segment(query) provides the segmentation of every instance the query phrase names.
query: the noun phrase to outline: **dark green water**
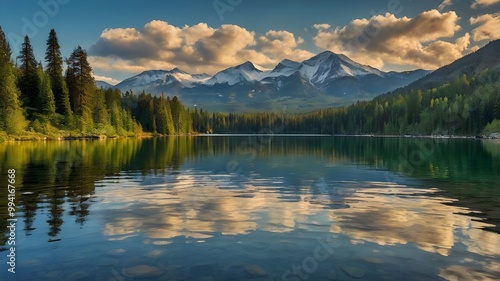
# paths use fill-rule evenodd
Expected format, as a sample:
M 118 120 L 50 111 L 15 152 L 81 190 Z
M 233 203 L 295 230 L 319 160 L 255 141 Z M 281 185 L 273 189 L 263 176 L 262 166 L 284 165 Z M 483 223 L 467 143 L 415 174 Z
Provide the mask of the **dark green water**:
M 334 137 L 200 137 L 83 141 L 0 143 L 0 209 L 0 280 L 334 280 L 494 280 L 500 277 L 500 141 Z M 8 169 L 15 169 L 16 191 L 15 274 L 8 272 L 9 239 L 11 235 L 8 229 Z

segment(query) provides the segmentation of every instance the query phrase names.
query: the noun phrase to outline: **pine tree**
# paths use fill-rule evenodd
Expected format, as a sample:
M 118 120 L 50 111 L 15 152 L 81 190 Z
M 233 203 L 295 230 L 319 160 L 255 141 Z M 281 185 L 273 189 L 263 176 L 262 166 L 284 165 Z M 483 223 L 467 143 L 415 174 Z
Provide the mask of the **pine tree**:
M 66 63 L 68 66 L 66 72 L 66 82 L 68 86 L 71 107 L 74 113 L 80 116 L 86 115 L 87 117 L 91 115 L 91 111 L 92 105 L 91 105 L 93 93 L 95 88 L 95 82 L 92 76 L 92 69 L 87 59 L 87 53 L 79 45 L 72 53 Z
M 47 41 L 47 47 L 45 55 L 45 60 L 47 64 L 47 68 L 46 71 L 50 78 L 51 86 L 52 91 L 54 95 L 56 107 L 56 112 L 66 117 L 67 118 L 71 118 L 72 113 L 71 110 L 69 98 L 69 94 L 67 86 L 63 76 L 63 60 L 61 55 L 60 48 L 57 35 L 53 28 L 50 32 L 49 37 Z
M 37 105 L 41 113 L 50 119 L 55 115 L 56 109 L 54 96 L 52 90 L 50 81 L 50 77 L 44 72 L 41 63 L 38 68 L 38 73 L 40 82 L 39 89 L 40 89 L 38 98 L 37 99 Z
M 9 63 L 11 58 L 11 54 L 12 54 L 10 46 L 6 39 L 5 35 L 1 27 L 0 25 L 0 67 Z
M 174 96 L 172 100 L 167 99 L 167 102 L 170 108 L 174 126 L 175 131 L 177 134 L 181 134 L 190 133 L 192 126 L 191 116 L 184 106 L 180 101 L 177 96 Z
M 21 62 L 20 69 L 20 75 L 18 81 L 19 88 L 21 92 L 21 97 L 24 103 L 24 106 L 28 107 L 32 109 L 36 106 L 36 100 L 39 94 L 39 87 L 40 83 L 39 78 L 37 71 L 37 62 L 35 58 L 31 44 L 28 36 L 25 36 L 24 42 L 22 45 L 21 52 L 18 58 Z
M 16 78 L 15 69 L 10 59 L 11 57 L 11 50 L 4 33 L 0 26 L 0 130 L 3 130 L 10 134 L 15 134 L 21 132 L 25 129 L 27 123 L 25 119 L 19 98 L 20 93 L 16 85 Z
M 157 133 L 162 134 L 168 135 L 172 135 L 176 134 L 176 133 L 169 104 L 168 103 L 168 97 L 166 100 L 164 94 L 159 98 L 155 97 L 153 100 L 154 106 L 154 114 Z
M 153 99 L 150 94 L 146 95 L 144 91 L 138 96 L 138 104 L 136 117 L 142 126 L 145 131 L 156 133 L 157 129 L 155 120 L 154 109 Z

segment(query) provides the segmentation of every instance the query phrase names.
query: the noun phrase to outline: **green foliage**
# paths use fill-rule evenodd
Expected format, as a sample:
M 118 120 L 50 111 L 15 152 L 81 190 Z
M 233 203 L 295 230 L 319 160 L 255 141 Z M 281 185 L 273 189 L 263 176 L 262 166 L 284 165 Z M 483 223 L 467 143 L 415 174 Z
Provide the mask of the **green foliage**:
M 68 126 L 72 117 L 72 113 L 69 98 L 69 92 L 65 81 L 63 75 L 63 62 L 56 32 L 52 29 L 49 35 L 47 42 L 47 46 L 45 60 L 47 64 L 47 69 L 46 71 L 50 78 L 51 86 L 52 91 L 54 96 L 56 108 L 56 112 L 62 115 L 66 118 L 66 123 Z
M 110 108 L 110 121 L 112 126 L 116 129 L 119 134 L 123 133 L 123 124 L 122 111 L 120 107 L 116 104 L 112 104 L 114 105 Z
M 20 69 L 16 72 L 13 64 L 10 59 L 11 49 L 0 26 L 0 135 L 13 136 L 28 138 L 32 137 L 41 138 L 46 136 L 55 137 L 62 135 L 90 135 L 125 136 L 138 135 L 142 133 L 142 128 L 136 121 L 130 108 L 122 105 L 135 98 L 132 93 L 123 97 L 119 90 L 105 91 L 96 87 L 92 74 L 92 70 L 87 60 L 87 54 L 81 47 L 77 47 L 67 61 L 68 65 L 65 78 L 62 74 L 63 63 L 56 33 L 52 30 L 47 41 L 47 49 L 45 59 L 47 63 L 46 71 L 35 60 L 29 38 L 26 37 L 19 57 L 21 61 Z M 26 120 L 24 114 L 25 110 L 29 111 L 30 123 Z M 21 101 L 22 96 L 25 101 L 24 105 Z M 74 115 L 71 106 L 76 111 Z M 70 104 L 69 93 L 72 98 Z
M 6 39 L 5 35 L 0 25 L 0 65 L 5 65 L 9 63 L 11 58 L 11 49 L 9 44 Z
M 494 105 L 493 110 L 493 118 L 498 119 L 500 119 L 500 94 L 497 94 Z
M 107 88 L 104 93 L 106 106 L 107 108 L 111 108 L 113 105 L 117 105 L 120 106 L 122 95 L 121 91 L 119 89 L 115 89 Z
M 0 130 L 4 130 L 9 134 L 17 134 L 25 130 L 27 124 L 21 105 L 19 98 L 20 94 L 15 82 L 16 80 L 14 72 L 14 68 L 10 62 L 4 65 L 0 65 Z
M 143 130 L 147 132 L 156 133 L 164 135 L 171 135 L 188 134 L 192 132 L 193 125 L 190 113 L 175 95 L 172 100 L 163 94 L 159 97 L 153 96 L 144 92 L 139 95 L 139 98 L 129 98 L 129 107 L 140 124 Z
M 500 133 L 500 119 L 495 119 L 484 128 L 483 133 L 485 134 Z
M 190 113 L 186 110 L 184 106 L 175 95 L 172 100 L 168 104 L 170 105 L 170 109 L 175 132 L 177 134 L 187 134 L 191 132 L 192 127 L 192 123 Z
M 18 78 L 18 85 L 21 92 L 21 98 L 23 102 L 24 106 L 33 108 L 31 109 L 36 111 L 36 101 L 39 94 L 39 87 L 40 83 L 39 78 L 37 71 L 37 66 L 38 64 L 34 55 L 32 47 L 28 36 L 26 36 L 22 45 L 20 54 L 18 57 L 21 63 L 20 68 L 20 74 Z
M 46 116 L 51 119 L 53 118 L 56 112 L 55 101 L 50 82 L 50 77 L 44 73 L 43 69 L 40 65 L 38 69 L 39 81 L 39 94 L 37 98 L 37 106 L 42 114 Z
M 5 131 L 9 134 L 17 134 L 25 130 L 27 124 L 24 115 L 19 98 L 20 96 L 20 92 L 16 84 L 16 76 L 14 67 L 10 59 L 11 53 L 10 47 L 6 40 L 5 35 L 0 26 L 0 131 Z
M 52 77 L 57 77 L 58 75 L 62 75 L 63 71 L 63 61 L 60 50 L 60 46 L 58 42 L 58 38 L 56 33 L 54 29 L 50 31 L 49 37 L 47 41 L 47 47 L 45 55 L 45 60 L 47 63 L 47 73 Z
M 487 124 L 500 114 L 500 69 L 492 71 L 486 71 L 475 77 L 469 78 L 464 75 L 452 82 L 426 91 L 416 90 L 386 94 L 378 97 L 371 101 L 360 101 L 347 107 L 324 109 L 305 114 L 291 115 L 265 112 L 259 113 L 234 114 L 210 113 L 196 110 L 192 113 L 193 127 L 195 131 L 205 133 L 260 133 L 264 132 L 285 133 L 340 134 L 393 134 L 397 135 L 406 134 L 428 135 L 433 134 L 458 134 L 463 135 L 480 133 Z
M 332 134 L 474 134 L 496 130 L 500 114 L 500 69 L 487 70 L 473 77 L 462 75 L 454 81 L 429 90 L 405 90 L 380 96 L 371 101 L 359 101 L 349 106 L 325 109 L 303 114 L 292 114 L 265 112 L 233 114 L 219 113 L 209 113 L 200 109 L 188 110 L 176 96 L 171 99 L 167 96 L 154 97 L 144 92 L 137 96 L 131 90 L 123 94 L 118 90 L 104 90 L 96 88 L 86 51 L 78 45 L 66 61 L 67 69 L 63 78 L 63 62 L 56 32 L 52 29 L 49 35 L 45 59 L 47 66 L 45 73 L 35 60 L 29 38 L 25 38 L 20 54 L 21 64 L 17 74 L 10 58 L 11 50 L 0 27 L 0 130 L 12 134 L 20 134 L 28 127 L 23 113 L 28 110 L 31 123 L 29 129 L 36 132 L 53 133 L 59 130 L 76 130 L 80 133 L 94 135 L 138 135 L 143 131 L 168 135 L 187 134 L 192 132 L 213 133 L 297 133 Z
M 35 114 L 35 120 L 30 123 L 28 127 L 28 131 L 36 132 L 37 133 L 41 133 L 48 136 L 56 136 L 59 130 L 51 124 L 50 120 L 49 120 L 43 115 Z
M 169 98 L 165 99 L 163 93 L 161 97 L 155 97 L 153 100 L 154 106 L 154 112 L 155 120 L 157 131 L 157 133 L 167 135 L 172 135 L 176 133 L 176 129 L 174 124 L 174 120 L 172 115 L 170 102 Z
M 153 99 L 151 95 L 147 95 L 143 91 L 138 98 L 138 102 L 136 114 L 139 122 L 142 126 L 145 131 L 156 133 L 157 131 L 156 121 L 154 107 Z
M 66 73 L 66 82 L 68 86 L 71 108 L 74 113 L 85 119 L 81 121 L 87 124 L 91 123 L 93 95 L 96 87 L 94 78 L 92 76 L 92 69 L 87 59 L 87 53 L 79 45 L 72 53 L 66 62 L 68 66 Z
M 109 123 L 109 116 L 108 111 L 106 107 L 106 99 L 105 95 L 104 90 L 100 89 L 96 89 L 93 96 L 92 109 L 92 115 L 94 123 L 99 124 L 105 125 Z
M 190 113 L 194 131 L 202 133 L 284 133 L 289 130 L 294 126 L 296 130 L 301 130 L 305 131 L 312 129 L 307 127 L 306 123 L 312 120 L 304 115 L 304 117 L 299 125 L 297 121 L 296 115 L 287 115 L 279 113 L 262 112 L 258 113 L 235 114 L 233 113 L 209 113 L 205 111 L 196 109 Z M 323 122 L 328 122 L 325 118 Z

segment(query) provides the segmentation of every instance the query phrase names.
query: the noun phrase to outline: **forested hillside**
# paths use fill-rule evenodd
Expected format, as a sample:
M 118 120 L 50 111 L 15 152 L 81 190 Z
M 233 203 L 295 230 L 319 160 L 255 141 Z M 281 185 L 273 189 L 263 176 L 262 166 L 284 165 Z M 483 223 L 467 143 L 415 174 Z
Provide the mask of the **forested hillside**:
M 495 40 L 490 42 L 482 48 L 461 58 L 450 64 L 442 67 L 434 71 L 430 74 L 418 80 L 403 88 L 403 90 L 414 89 L 420 89 L 425 90 L 442 85 L 445 82 L 451 82 L 459 76 L 464 74 L 469 77 L 473 77 L 478 75 L 485 70 L 492 70 L 500 68 L 500 40 Z
M 290 115 L 285 112 L 279 113 L 222 114 L 199 111 L 193 112 L 193 122 L 195 130 L 201 132 L 226 133 L 297 133 L 330 134 L 420 134 L 473 135 L 500 131 L 500 69 L 484 71 L 478 75 L 471 77 L 464 75 L 457 78 L 452 82 L 427 90 L 408 90 L 404 92 L 393 93 L 380 96 L 371 101 L 362 101 L 347 107 L 325 109 L 305 114 L 295 115 Z
M 46 46 L 45 64 L 35 58 L 30 39 L 26 36 L 14 65 L 12 57 L 12 50 L 0 26 L 0 139 L 30 139 L 67 137 L 110 136 L 136 136 L 144 131 L 162 134 L 191 133 L 191 123 L 190 116 L 184 106 L 177 98 L 153 97 L 144 93 L 137 97 L 131 91 L 124 94 L 119 90 L 104 90 L 96 86 L 91 67 L 87 59 L 87 53 L 78 45 L 66 60 L 66 72 L 63 71 L 64 67 L 56 32 L 51 29 Z

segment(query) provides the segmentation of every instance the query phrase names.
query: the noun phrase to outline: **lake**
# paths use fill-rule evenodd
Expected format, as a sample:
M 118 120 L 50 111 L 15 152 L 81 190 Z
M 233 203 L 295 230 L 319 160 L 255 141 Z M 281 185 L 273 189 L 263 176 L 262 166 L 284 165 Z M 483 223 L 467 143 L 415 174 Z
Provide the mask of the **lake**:
M 15 195 L 16 213 L 11 218 L 8 211 L 8 188 L 0 188 L 0 280 L 13 280 L 269 280 L 494 280 L 500 277 L 500 142 L 491 140 L 436 139 L 303 136 L 302 137 L 256 136 L 211 136 L 126 139 L 0 143 L 1 184 L 7 187 L 9 175 L 15 174 Z M 10 219 L 15 219 L 15 274 L 9 272 L 10 238 Z

